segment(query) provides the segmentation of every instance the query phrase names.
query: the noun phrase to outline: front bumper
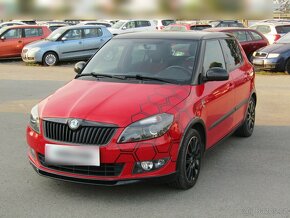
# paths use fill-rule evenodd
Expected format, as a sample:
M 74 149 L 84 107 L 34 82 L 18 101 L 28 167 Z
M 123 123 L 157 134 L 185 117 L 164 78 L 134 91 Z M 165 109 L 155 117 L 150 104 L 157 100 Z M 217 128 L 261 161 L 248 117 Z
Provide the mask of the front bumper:
M 29 63 L 37 63 L 42 61 L 42 54 L 39 53 L 41 52 L 33 53 L 32 53 L 28 51 L 29 52 L 22 52 L 21 57 L 24 62 Z
M 27 142 L 30 148 L 34 150 L 36 155 L 32 155 L 30 151 L 28 154 L 29 160 L 33 167 L 39 174 L 44 176 L 62 180 L 82 183 L 104 185 L 119 185 L 150 180 L 164 180 L 168 183 L 171 175 L 175 174 L 176 168 L 176 163 L 178 154 L 179 142 L 172 142 L 172 139 L 168 133 L 157 139 L 133 143 L 122 144 L 122 145 L 116 143 L 118 136 L 122 130 L 120 129 L 115 135 L 111 142 L 107 145 L 100 147 L 101 164 L 124 164 L 120 174 L 112 176 L 110 175 L 98 175 L 82 174 L 50 168 L 42 164 L 38 155 L 45 155 L 45 144 L 56 143 L 46 139 L 40 134 L 38 134 L 29 127 L 27 129 Z M 145 161 L 161 159 L 162 158 L 168 158 L 167 163 L 159 169 L 141 173 L 133 173 L 136 162 L 141 161 Z
M 256 69 L 265 70 L 280 71 L 284 71 L 283 66 L 280 59 L 278 58 L 258 58 L 254 57 L 252 60 L 252 62 Z
M 51 173 L 38 168 L 30 161 L 30 163 L 35 171 L 40 175 L 46 177 L 54 179 L 59 180 L 77 183 L 93 185 L 110 186 L 128 185 L 129 184 L 144 182 L 157 183 L 168 183 L 175 180 L 176 176 L 175 172 L 171 174 L 157 177 L 145 177 L 141 179 L 115 180 L 103 180 L 89 179 L 81 178 L 66 176 L 64 175 Z

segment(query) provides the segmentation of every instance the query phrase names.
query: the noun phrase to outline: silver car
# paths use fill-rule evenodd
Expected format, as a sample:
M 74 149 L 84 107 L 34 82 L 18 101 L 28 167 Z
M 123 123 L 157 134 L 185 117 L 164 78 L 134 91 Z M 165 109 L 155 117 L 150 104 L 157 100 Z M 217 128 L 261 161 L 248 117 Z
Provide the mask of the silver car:
M 22 59 L 24 62 L 41 63 L 47 66 L 51 66 L 56 65 L 60 61 L 66 60 L 81 59 L 85 59 L 89 58 L 105 43 L 112 38 L 112 34 L 108 31 L 106 27 L 93 25 L 93 26 L 85 25 L 87 26 L 74 26 L 62 27 L 56 30 L 49 35 L 46 39 L 29 44 L 24 47 L 22 51 Z

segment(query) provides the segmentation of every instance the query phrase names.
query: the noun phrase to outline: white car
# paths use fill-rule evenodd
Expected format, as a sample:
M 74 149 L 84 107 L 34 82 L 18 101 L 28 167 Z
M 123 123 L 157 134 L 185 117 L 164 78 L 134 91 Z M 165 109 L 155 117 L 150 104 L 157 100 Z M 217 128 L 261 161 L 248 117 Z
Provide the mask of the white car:
M 283 36 L 287 33 L 290 32 L 290 22 L 275 22 L 271 23 L 265 22 L 259 22 L 255 24 L 249 27 L 253 29 L 254 29 L 264 34 L 264 35 L 268 40 L 270 45 L 271 44 L 272 44 Z
M 113 25 L 111 23 L 99 21 L 83 21 L 78 24 L 79 25 L 102 25 L 106 27 L 110 27 Z
M 116 35 L 124 33 L 134 32 L 149 31 L 157 30 L 157 26 L 155 24 L 152 20 L 147 20 L 142 19 L 138 20 L 121 20 L 116 23 L 110 28 L 107 29 L 114 35 Z
M 155 24 L 156 25 L 158 30 L 162 30 L 163 29 L 167 26 L 171 24 L 174 24 L 175 22 L 175 20 L 171 19 L 156 19 L 154 20 L 153 20 Z
M 16 22 L 12 21 L 10 22 L 6 22 L 0 23 L 0 29 L 7 26 L 22 25 L 27 25 L 25 23 L 21 22 Z

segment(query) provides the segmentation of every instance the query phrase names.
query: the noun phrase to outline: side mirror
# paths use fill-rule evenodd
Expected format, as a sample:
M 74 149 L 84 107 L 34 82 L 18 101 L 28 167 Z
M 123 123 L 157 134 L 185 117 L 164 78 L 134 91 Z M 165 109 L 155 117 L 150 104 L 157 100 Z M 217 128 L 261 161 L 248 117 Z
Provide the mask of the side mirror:
M 66 41 L 68 39 L 66 37 L 62 37 L 61 40 L 62 41 Z
M 76 63 L 74 67 L 74 71 L 78 74 L 80 74 L 84 68 L 86 64 L 86 62 L 82 61 L 77 63 Z
M 225 81 L 229 79 L 229 73 L 224 69 L 220 67 L 213 67 L 209 69 L 206 73 L 204 80 L 207 81 Z

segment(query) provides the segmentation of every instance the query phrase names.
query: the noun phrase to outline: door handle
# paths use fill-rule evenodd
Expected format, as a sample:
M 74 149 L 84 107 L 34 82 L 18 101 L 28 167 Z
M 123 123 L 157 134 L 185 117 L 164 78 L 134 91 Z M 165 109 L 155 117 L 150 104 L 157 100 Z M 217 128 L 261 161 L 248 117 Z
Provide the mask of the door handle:
M 21 39 L 19 42 L 18 40 L 18 43 L 22 43 Z

